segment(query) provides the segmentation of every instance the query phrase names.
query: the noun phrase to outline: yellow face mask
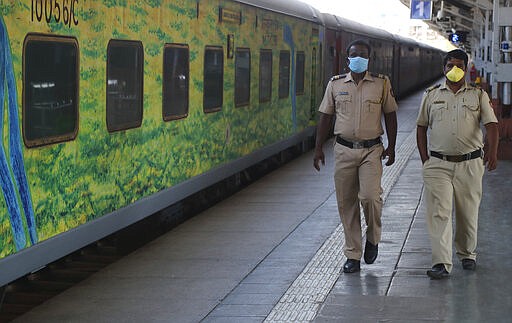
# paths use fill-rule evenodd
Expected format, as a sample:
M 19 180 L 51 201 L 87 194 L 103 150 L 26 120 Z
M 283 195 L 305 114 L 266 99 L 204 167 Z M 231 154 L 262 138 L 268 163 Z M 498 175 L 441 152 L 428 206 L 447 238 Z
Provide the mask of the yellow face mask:
M 455 83 L 459 82 L 464 76 L 465 74 L 464 70 L 461 69 L 456 66 L 454 66 L 446 75 L 447 79 Z

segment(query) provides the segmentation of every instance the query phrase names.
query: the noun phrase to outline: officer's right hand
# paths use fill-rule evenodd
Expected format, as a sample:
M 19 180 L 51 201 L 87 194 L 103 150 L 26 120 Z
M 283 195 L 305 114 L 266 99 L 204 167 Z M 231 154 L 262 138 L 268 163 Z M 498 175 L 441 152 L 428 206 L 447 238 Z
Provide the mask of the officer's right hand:
M 317 171 L 320 171 L 320 168 L 319 161 L 321 161 L 322 165 L 325 165 L 325 157 L 322 149 L 315 149 L 314 162 L 314 166 Z

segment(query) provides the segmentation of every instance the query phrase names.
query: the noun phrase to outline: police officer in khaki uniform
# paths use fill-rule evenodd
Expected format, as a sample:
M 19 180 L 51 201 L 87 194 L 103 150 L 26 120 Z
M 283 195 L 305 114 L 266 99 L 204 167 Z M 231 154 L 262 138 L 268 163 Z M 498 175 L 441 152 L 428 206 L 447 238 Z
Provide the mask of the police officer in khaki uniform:
M 452 205 L 455 205 L 455 248 L 464 270 L 476 270 L 476 258 L 478 210 L 482 194 L 482 179 L 486 162 L 488 170 L 496 169 L 497 159 L 498 131 L 496 118 L 487 93 L 481 89 L 466 84 L 465 77 L 468 61 L 468 56 L 463 50 L 457 49 L 447 53 L 444 59 L 445 82 L 427 89 L 423 97 L 417 121 L 417 145 L 423 165 L 423 174 L 427 207 L 427 224 L 431 239 L 432 249 L 432 269 L 427 271 L 427 275 L 433 279 L 440 279 L 448 276 L 452 269 Z M 483 139 L 480 123 L 485 125 L 489 149 L 483 154 Z M 429 130 L 428 144 L 430 152 L 430 158 L 427 149 L 427 130 Z
M 333 116 L 336 116 L 334 130 L 336 141 L 334 146 L 335 164 L 334 178 L 339 212 L 344 229 L 345 239 L 344 253 L 347 259 L 343 267 L 345 274 L 360 271 L 360 259 L 362 255 L 362 238 L 360 212 L 360 202 L 362 206 L 367 226 L 364 256 L 365 262 L 369 264 L 373 263 L 377 256 L 381 233 L 382 190 L 381 186 L 382 166 L 381 159 L 388 157 L 386 165 L 394 164 L 397 127 L 396 113 L 397 105 L 392 93 L 390 81 L 386 76 L 371 74 L 367 70 L 371 48 L 365 41 L 356 40 L 347 47 L 347 53 L 350 73 L 333 77 L 327 86 L 323 100 L 319 108 L 320 116 L 317 133 L 314 161 L 314 167 L 320 171 L 319 162 L 326 164 L 322 146 L 328 134 Z M 388 147 L 384 149 L 380 137 L 383 133 L 381 120 L 383 113 L 388 137 Z

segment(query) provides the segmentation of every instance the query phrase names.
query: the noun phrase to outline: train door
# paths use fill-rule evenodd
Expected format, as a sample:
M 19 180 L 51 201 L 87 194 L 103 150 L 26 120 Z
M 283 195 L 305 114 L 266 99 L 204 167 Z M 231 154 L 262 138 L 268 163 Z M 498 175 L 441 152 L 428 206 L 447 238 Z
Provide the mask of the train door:
M 340 41 L 341 39 L 340 46 L 341 46 L 340 59 L 341 64 L 340 69 L 340 73 L 342 74 L 351 72 L 350 71 L 347 62 L 348 61 L 348 57 L 346 51 L 347 46 L 351 43 L 350 42 L 354 40 L 355 38 L 352 33 L 346 32 L 342 32 L 340 36 Z
M 336 62 L 335 69 L 333 72 L 334 76 L 342 73 L 342 68 L 343 64 L 342 59 L 343 55 L 342 44 L 342 37 L 341 32 L 336 32 L 336 53 L 335 60 Z
M 336 48 L 336 31 L 332 29 L 326 29 L 325 32 L 324 54 L 323 85 L 323 90 L 324 90 L 331 77 L 335 74 L 336 62 L 335 64 Z
M 319 101 L 323 94 L 322 79 L 321 74 L 322 76 L 323 56 L 323 52 L 325 29 L 321 26 L 316 25 L 312 27 L 312 32 L 310 42 L 311 46 L 310 48 L 311 52 L 310 77 L 310 120 L 316 119 L 316 112 L 318 107 Z
M 396 96 L 400 96 L 400 75 L 399 71 L 400 57 L 400 45 L 398 42 L 394 42 L 393 45 L 392 52 L 393 50 L 392 61 L 392 86 Z
M 312 50 L 311 76 L 310 85 L 310 91 L 311 95 L 310 100 L 310 113 L 311 119 L 314 119 L 317 105 L 316 98 L 316 86 L 317 78 L 316 80 L 317 68 L 317 51 L 316 47 L 313 47 Z
M 393 76 L 394 78 L 393 69 L 393 43 L 392 41 L 388 41 L 385 46 L 386 48 L 385 53 L 386 51 L 386 72 L 389 77 L 391 80 L 392 87 L 394 83 Z

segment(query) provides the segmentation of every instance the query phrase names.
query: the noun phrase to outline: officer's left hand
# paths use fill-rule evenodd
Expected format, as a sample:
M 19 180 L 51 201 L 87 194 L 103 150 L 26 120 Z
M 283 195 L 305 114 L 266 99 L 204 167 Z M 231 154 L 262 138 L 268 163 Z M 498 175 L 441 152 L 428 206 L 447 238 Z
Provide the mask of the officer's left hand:
M 388 157 L 388 159 L 385 165 L 387 166 L 391 166 L 394 163 L 395 159 L 395 150 L 388 147 L 383 152 L 381 156 L 381 159 L 386 159 L 384 158 Z
M 488 154 L 484 154 L 484 163 L 488 165 L 487 166 L 488 171 L 492 171 L 492 170 L 496 169 L 497 165 L 497 157 L 496 155 Z

